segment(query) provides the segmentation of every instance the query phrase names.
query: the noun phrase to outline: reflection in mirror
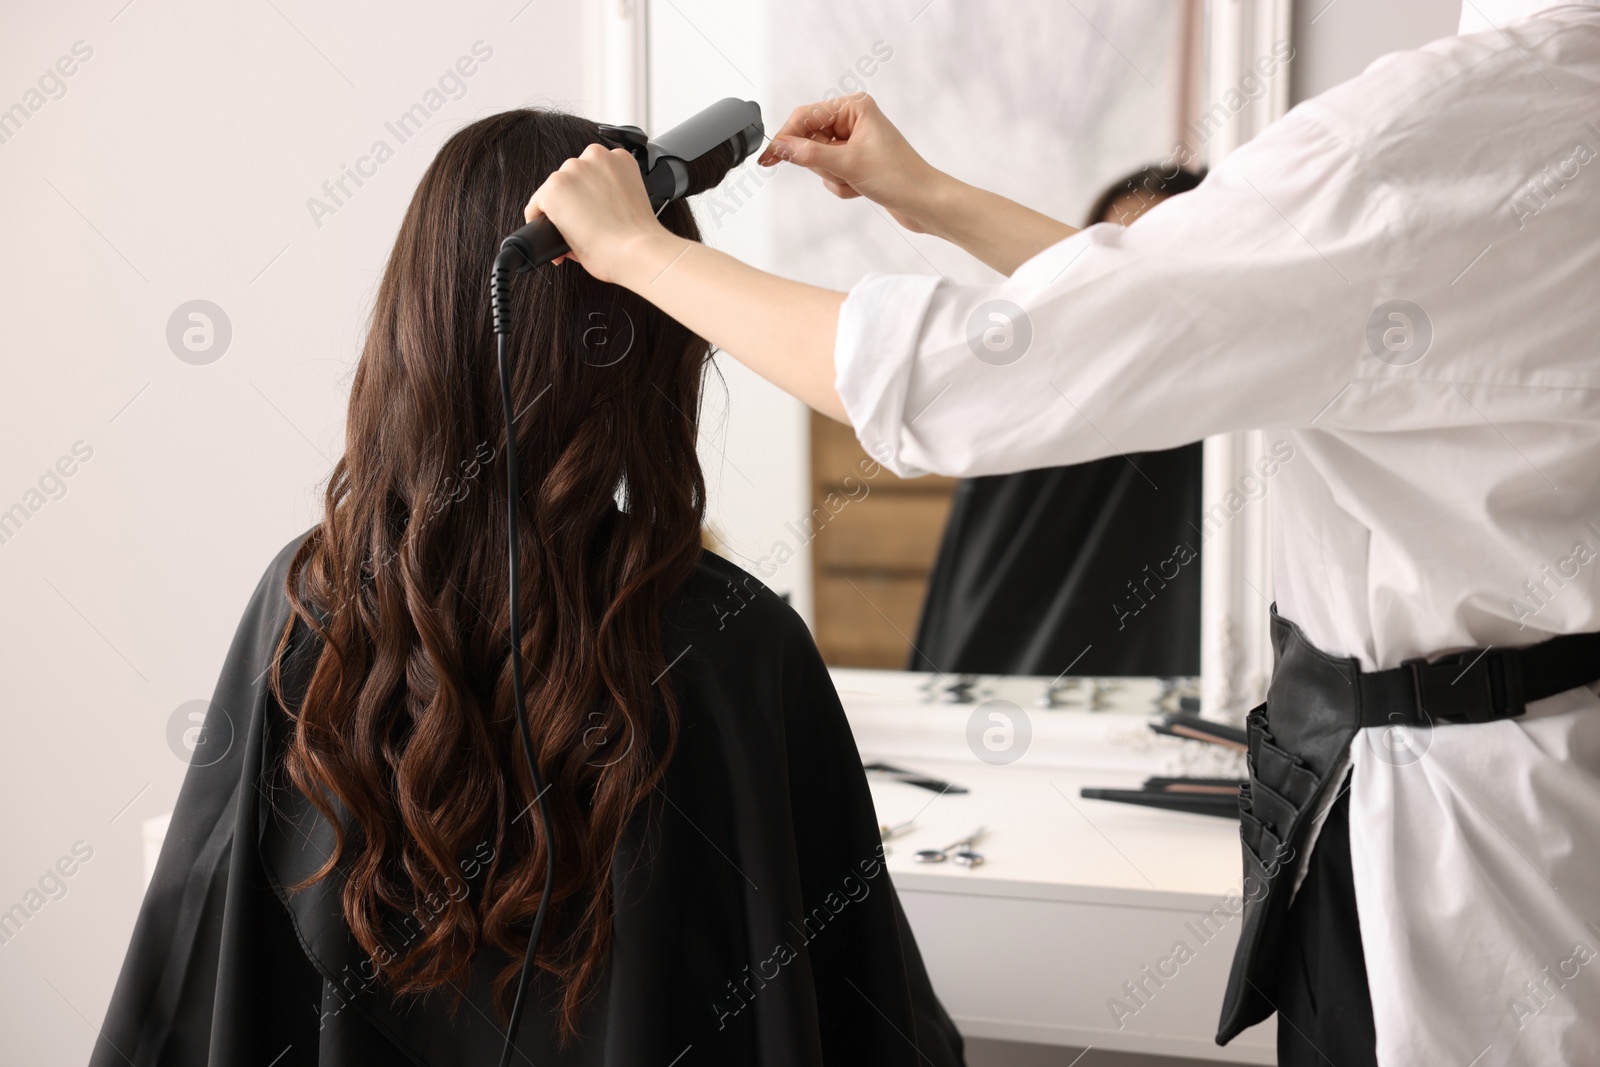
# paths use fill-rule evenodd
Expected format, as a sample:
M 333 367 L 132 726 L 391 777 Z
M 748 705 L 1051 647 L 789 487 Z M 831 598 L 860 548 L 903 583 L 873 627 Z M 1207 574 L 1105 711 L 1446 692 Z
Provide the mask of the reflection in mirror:
M 848 427 L 811 415 L 802 513 L 784 515 L 778 538 L 755 553 L 773 587 L 810 584 L 809 596 L 796 596 L 830 665 L 965 674 L 1192 676 L 1199 670 L 1199 564 L 1194 527 L 1199 514 L 1200 446 L 1103 460 L 1074 467 L 960 481 L 934 476 L 902 481 L 873 463 Z M 1097 10 L 1093 25 L 1068 4 L 1013 4 L 1006 19 L 959 5 L 931 5 L 921 11 L 807 0 L 760 9 L 765 50 L 736 53 L 738 67 L 765 84 L 771 129 L 797 104 L 850 91 L 868 91 L 933 165 L 1073 223 L 1130 223 L 1161 199 L 1193 187 L 1195 177 L 1175 164 L 1192 77 L 1193 32 L 1184 3 L 1149 0 Z M 809 176 L 780 169 L 751 176 L 778 188 L 765 266 L 791 277 L 844 290 L 868 272 L 938 274 L 954 282 L 994 281 L 1000 276 L 951 246 L 904 230 L 867 199 L 839 202 Z M 718 221 L 760 190 L 734 184 L 703 208 Z M 658 38 L 685 17 L 669 8 L 660 12 Z M 809 584 L 794 573 L 809 552 Z

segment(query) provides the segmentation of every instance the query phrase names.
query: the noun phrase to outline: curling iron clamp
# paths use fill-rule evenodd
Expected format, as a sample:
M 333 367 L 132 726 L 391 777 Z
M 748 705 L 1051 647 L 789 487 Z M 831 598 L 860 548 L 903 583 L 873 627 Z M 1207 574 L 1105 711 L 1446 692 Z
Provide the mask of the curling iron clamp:
M 715 187 L 730 170 L 756 152 L 765 136 L 758 103 L 726 97 L 652 140 L 637 126 L 600 126 L 601 141 L 610 147 L 626 149 L 637 160 L 652 208 L 658 213 L 669 202 Z M 540 217 L 504 238 L 495 265 L 496 271 L 523 272 L 547 263 L 569 251 L 569 247 L 549 218 Z

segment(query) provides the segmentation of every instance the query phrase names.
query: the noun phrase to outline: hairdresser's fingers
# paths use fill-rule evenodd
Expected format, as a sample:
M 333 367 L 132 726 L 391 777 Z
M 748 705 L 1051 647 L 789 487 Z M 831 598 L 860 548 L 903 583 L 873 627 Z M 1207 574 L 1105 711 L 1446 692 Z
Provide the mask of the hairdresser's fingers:
M 847 96 L 833 98 L 797 107 L 773 136 L 774 141 L 783 138 L 819 141 L 823 143 L 848 141 L 854 129 L 865 117 L 879 114 L 875 101 L 866 93 L 858 93 Z M 770 166 L 782 158 L 772 154 L 770 147 L 757 162 Z
M 917 231 L 928 228 L 919 220 L 938 206 L 928 198 L 942 176 L 923 159 L 879 109 L 868 93 L 858 93 L 797 108 L 770 142 L 760 161 L 766 165 L 787 160 L 816 174 L 830 191 L 843 200 L 863 196 L 887 209 L 896 220 Z
M 841 146 L 847 143 L 843 140 L 835 137 L 830 132 L 792 132 L 775 134 L 769 141 L 767 146 L 757 160 L 759 165 L 769 167 L 785 161 L 794 162 L 792 155 L 797 146 L 815 144 L 825 146 Z
M 568 159 L 539 186 L 525 208 L 525 220 L 530 222 L 540 214 L 550 215 L 560 226 L 560 216 L 567 209 L 593 208 L 608 209 L 625 219 L 652 215 L 636 162 L 625 149 L 608 150 L 598 145 L 590 145 L 581 156 Z M 583 213 L 578 221 L 588 221 L 588 215 Z
M 772 153 L 772 142 L 781 137 L 803 137 L 827 126 L 831 121 L 831 110 L 830 101 L 814 105 L 806 105 L 796 108 L 779 128 L 772 133 L 768 148 L 758 158 L 758 164 L 770 165 L 778 161 L 778 157 Z M 816 120 L 810 116 L 813 109 L 819 109 L 819 116 Z
M 883 115 L 872 98 L 864 92 L 804 106 L 796 110 L 771 141 L 760 162 L 788 161 L 812 171 L 825 181 L 834 181 L 876 198 L 876 194 L 862 188 L 864 182 L 895 199 L 895 187 L 903 183 L 910 173 L 925 164 L 896 129 Z
M 850 198 L 864 193 L 863 185 L 873 185 L 873 179 L 881 179 L 902 167 L 898 162 L 885 158 L 869 144 L 825 143 L 818 140 L 786 137 L 780 141 L 774 141 L 771 148 L 776 157 L 804 168 L 819 177 L 830 191 L 843 198 Z
M 554 223 L 570 250 L 563 258 L 580 263 L 599 280 L 610 280 L 615 274 L 629 238 L 659 226 L 650 204 L 636 161 L 626 150 L 611 150 L 593 144 L 577 157 L 568 159 L 537 188 L 524 211 L 529 222 L 542 213 Z
M 842 180 L 844 172 L 850 169 L 853 156 L 850 145 L 844 143 L 832 144 L 806 138 L 785 136 L 770 143 L 768 150 L 775 158 L 795 164 L 817 173 L 825 178 L 831 177 Z
M 640 195 L 645 195 L 634 158 L 624 149 L 609 150 L 598 144 L 588 146 L 580 156 L 569 158 L 536 189 L 524 210 L 525 222 L 531 222 L 540 214 L 547 214 L 542 205 L 555 190 L 568 188 L 570 182 L 578 182 L 577 188 L 597 188 L 604 184 L 613 192 L 635 184 Z

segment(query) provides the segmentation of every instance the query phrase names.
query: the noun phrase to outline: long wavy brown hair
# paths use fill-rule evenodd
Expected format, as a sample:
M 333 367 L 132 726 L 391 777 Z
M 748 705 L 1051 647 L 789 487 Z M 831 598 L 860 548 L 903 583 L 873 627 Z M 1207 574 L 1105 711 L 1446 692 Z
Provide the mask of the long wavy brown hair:
M 341 869 L 343 915 L 386 986 L 399 996 L 464 985 L 474 954 L 489 945 L 506 954 L 494 988 L 502 1014 L 519 967 L 552 847 L 530 807 L 536 798 L 515 731 L 508 638 L 505 449 L 515 447 L 522 487 L 519 507 L 523 642 L 529 724 L 552 815 L 556 878 L 536 966 L 562 983 L 560 1031 L 575 1034 L 586 994 L 607 960 L 611 933 L 613 854 L 671 758 L 677 718 L 661 631 L 663 605 L 698 562 L 706 490 L 696 452 L 696 424 L 707 343 L 633 294 L 567 263 L 518 276 L 512 288 L 514 441 L 505 438 L 491 321 L 488 274 L 501 237 L 521 224 L 523 204 L 548 173 L 598 139 L 595 123 L 557 112 L 520 110 L 480 120 L 449 138 L 416 189 L 384 272 L 349 400 L 345 448 L 325 492 L 325 514 L 292 560 L 285 590 L 296 617 L 321 639 L 321 651 L 302 698 L 291 704 L 277 671 L 271 684 L 294 721 L 285 761 L 290 780 L 337 829 L 336 853 L 298 891 Z M 669 231 L 699 239 L 688 205 L 679 201 L 659 216 Z

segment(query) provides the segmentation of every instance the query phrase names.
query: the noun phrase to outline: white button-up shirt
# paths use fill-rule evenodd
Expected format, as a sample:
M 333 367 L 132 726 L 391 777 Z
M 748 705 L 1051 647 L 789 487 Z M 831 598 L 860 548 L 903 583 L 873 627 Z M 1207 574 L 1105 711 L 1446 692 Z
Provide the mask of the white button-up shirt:
M 1180 445 L 1216 433 L 1265 428 L 1279 458 L 1270 477 L 1276 602 L 1318 647 L 1381 670 L 1410 657 L 1473 647 L 1527 645 L 1560 633 L 1600 630 L 1600 4 L 1502 5 L 1547 11 L 1379 60 L 1360 77 L 1300 106 L 1226 158 L 1197 190 L 1158 205 L 1129 228 L 1098 224 L 1042 252 L 997 285 L 957 287 L 931 277 L 868 276 L 842 306 L 836 351 L 838 389 L 863 444 L 900 475 L 1001 473 Z M 1382 1064 L 1600 1063 L 1600 699 L 1587 687 L 1533 704 L 1524 719 L 1421 731 L 1398 751 L 1390 734 L 1369 730 L 1352 747 L 1351 854 Z M 1469 6 L 1464 24 L 1500 13 L 1488 1 Z

